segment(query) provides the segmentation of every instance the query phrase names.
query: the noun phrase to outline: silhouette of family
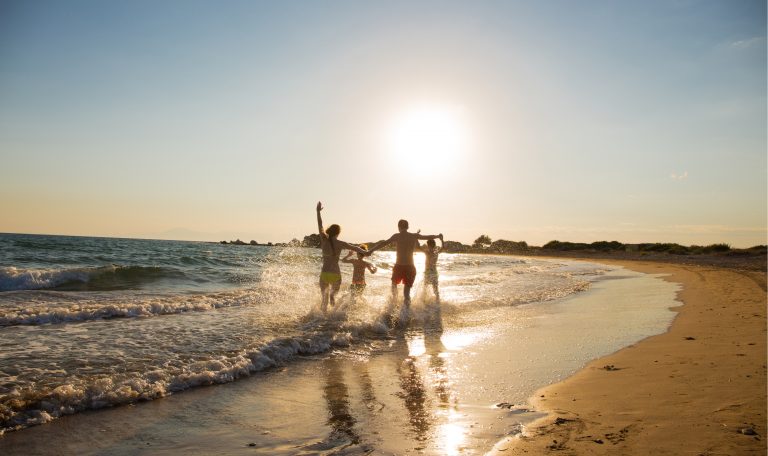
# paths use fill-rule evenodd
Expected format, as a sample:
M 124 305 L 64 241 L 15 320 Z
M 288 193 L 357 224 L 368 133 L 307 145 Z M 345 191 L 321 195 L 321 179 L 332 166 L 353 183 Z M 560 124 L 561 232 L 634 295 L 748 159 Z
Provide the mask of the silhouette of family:
M 360 296 L 365 288 L 365 270 L 376 273 L 376 266 L 363 259 L 381 248 L 394 242 L 396 248 L 396 260 L 392 272 L 392 298 L 396 297 L 399 283 L 403 284 L 404 307 L 409 308 L 411 303 L 411 289 L 416 278 L 416 270 L 413 257 L 414 251 L 418 249 L 425 253 L 426 259 L 424 285 L 432 286 L 435 296 L 439 300 L 437 262 L 438 255 L 443 249 L 443 235 L 424 235 L 419 232 L 413 233 L 409 232 L 409 223 L 405 220 L 398 221 L 398 232 L 386 239 L 377 242 L 370 247 L 348 243 L 338 239 L 341 229 L 338 224 L 333 224 L 324 230 L 321 214 L 324 205 L 318 201 L 316 208 L 319 235 L 321 240 L 322 260 L 323 262 L 319 282 L 322 297 L 321 310 L 326 314 L 329 305 L 335 308 L 335 298 L 340 288 L 342 279 L 339 263 L 342 249 L 351 250 L 342 261 L 353 265 L 353 273 L 351 291 L 354 296 Z M 357 259 L 351 259 L 352 252 L 358 253 Z M 441 247 L 437 248 L 435 239 L 440 239 Z M 427 240 L 426 246 L 420 245 L 419 240 Z

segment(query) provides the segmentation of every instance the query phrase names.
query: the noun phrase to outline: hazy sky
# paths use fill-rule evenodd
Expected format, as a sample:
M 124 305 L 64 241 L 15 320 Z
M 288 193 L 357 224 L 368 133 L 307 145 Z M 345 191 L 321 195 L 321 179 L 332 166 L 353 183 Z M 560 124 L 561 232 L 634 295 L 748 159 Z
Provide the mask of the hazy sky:
M 426 233 L 444 232 L 448 239 L 470 242 L 480 234 L 539 245 L 550 240 L 707 243 L 724 242 L 743 247 L 766 243 L 766 3 L 760 0 L 405 2 L 319 1 L 1 1 L 0 6 L 0 232 L 14 232 L 218 240 L 286 241 L 316 231 L 314 205 L 323 200 L 325 221 L 342 224 L 342 239 L 354 242 L 379 239 L 392 234 L 400 217 Z

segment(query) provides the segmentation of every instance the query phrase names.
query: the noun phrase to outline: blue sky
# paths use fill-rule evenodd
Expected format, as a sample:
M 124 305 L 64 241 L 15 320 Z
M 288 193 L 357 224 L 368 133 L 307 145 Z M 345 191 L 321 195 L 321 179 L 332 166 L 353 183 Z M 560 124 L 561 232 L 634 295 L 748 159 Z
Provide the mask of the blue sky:
M 395 231 L 398 218 L 408 218 L 414 227 L 468 243 L 480 234 L 538 244 L 549 240 L 706 243 L 727 242 L 740 247 L 766 243 L 766 2 L 740 1 L 588 2 L 211 2 L 4 1 L 0 6 L 0 195 L 0 231 L 217 240 L 233 238 L 280 241 L 314 232 L 314 203 L 324 200 L 326 221 L 341 223 L 346 241 L 380 239 Z M 452 125 L 468 133 L 459 155 L 444 161 L 439 151 L 410 161 L 387 149 L 389 128 L 418 104 L 460 113 Z

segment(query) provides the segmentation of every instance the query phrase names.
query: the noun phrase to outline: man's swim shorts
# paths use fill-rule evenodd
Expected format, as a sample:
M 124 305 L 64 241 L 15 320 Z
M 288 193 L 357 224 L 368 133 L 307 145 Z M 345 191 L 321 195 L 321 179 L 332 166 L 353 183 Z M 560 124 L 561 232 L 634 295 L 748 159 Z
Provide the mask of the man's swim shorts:
M 392 276 L 392 283 L 395 284 L 403 283 L 408 286 L 413 286 L 416 276 L 416 270 L 415 266 L 411 265 L 404 265 L 396 264 L 393 269 Z

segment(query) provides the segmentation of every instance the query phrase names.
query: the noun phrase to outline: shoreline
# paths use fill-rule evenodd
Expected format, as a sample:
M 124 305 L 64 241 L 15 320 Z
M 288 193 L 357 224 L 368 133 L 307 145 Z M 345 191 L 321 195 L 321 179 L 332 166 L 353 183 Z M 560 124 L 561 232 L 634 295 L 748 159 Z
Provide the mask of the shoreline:
M 444 323 L 440 313 L 390 337 L 365 341 L 365 345 L 305 357 L 238 381 L 207 388 L 196 388 L 153 401 L 74 414 L 0 438 L 0 452 L 48 454 L 178 454 L 369 454 L 483 454 L 493 447 L 491 454 L 657 454 L 760 454 L 765 425 L 761 425 L 765 403 L 765 274 L 668 264 L 548 258 L 570 268 L 570 261 L 605 266 L 609 271 L 585 292 L 535 304 L 479 310 L 461 324 Z M 751 314 L 731 316 L 755 325 L 759 338 L 744 342 L 737 353 L 723 334 L 709 334 L 709 327 L 695 320 L 667 346 L 646 350 L 648 343 L 677 331 L 683 314 L 699 315 L 689 302 L 696 280 L 702 280 L 701 298 L 716 312 L 729 315 L 714 300 L 719 292 L 727 293 L 727 302 L 752 302 L 760 319 Z M 751 398 L 734 400 L 729 392 L 707 384 L 710 371 L 738 372 L 745 366 L 754 370 L 737 380 L 757 383 L 749 387 L 737 382 L 735 391 L 751 393 Z M 711 346 L 695 357 L 673 348 L 675 344 L 691 349 L 712 343 L 725 352 L 729 364 L 719 361 L 710 366 Z M 708 413 L 710 407 L 740 445 L 716 446 L 725 439 L 719 431 L 720 423 L 694 421 Z M 735 334 L 733 321 L 718 317 L 733 337 L 756 333 L 745 330 Z M 705 432 L 717 441 L 705 448 L 696 446 Z M 669 391 L 664 384 L 682 379 L 684 389 Z M 748 425 L 758 436 L 737 433 Z M 648 373 L 647 365 L 660 370 Z
M 678 313 L 667 332 L 648 338 L 591 362 L 566 380 L 539 389 L 530 400 L 530 405 L 548 415 L 530 424 L 522 435 L 505 438 L 495 445 L 488 455 L 531 455 L 548 454 L 553 451 L 565 455 L 596 454 L 683 454 L 700 455 L 765 454 L 766 410 L 766 273 L 747 270 L 644 261 L 585 258 L 579 260 L 624 267 L 633 271 L 649 274 L 664 274 L 663 280 L 683 285 L 676 298 L 682 303 L 673 309 Z
M 654 277 L 618 268 L 603 275 L 585 292 L 535 304 L 475 310 L 469 320 L 451 322 L 454 317 L 429 314 L 437 320 L 426 319 L 384 338 L 364 341 L 364 345 L 305 357 L 248 378 L 208 388 L 195 388 L 160 399 L 121 407 L 88 411 L 60 418 L 48 424 L 6 434 L 0 441 L 0 452 L 48 454 L 132 454 L 136 453 L 173 454 L 182 451 L 192 454 L 368 454 L 482 454 L 506 434 L 515 433 L 542 414 L 527 409 L 525 402 L 537 388 L 563 380 L 592 360 L 666 329 L 674 316 L 669 310 L 678 287 Z

